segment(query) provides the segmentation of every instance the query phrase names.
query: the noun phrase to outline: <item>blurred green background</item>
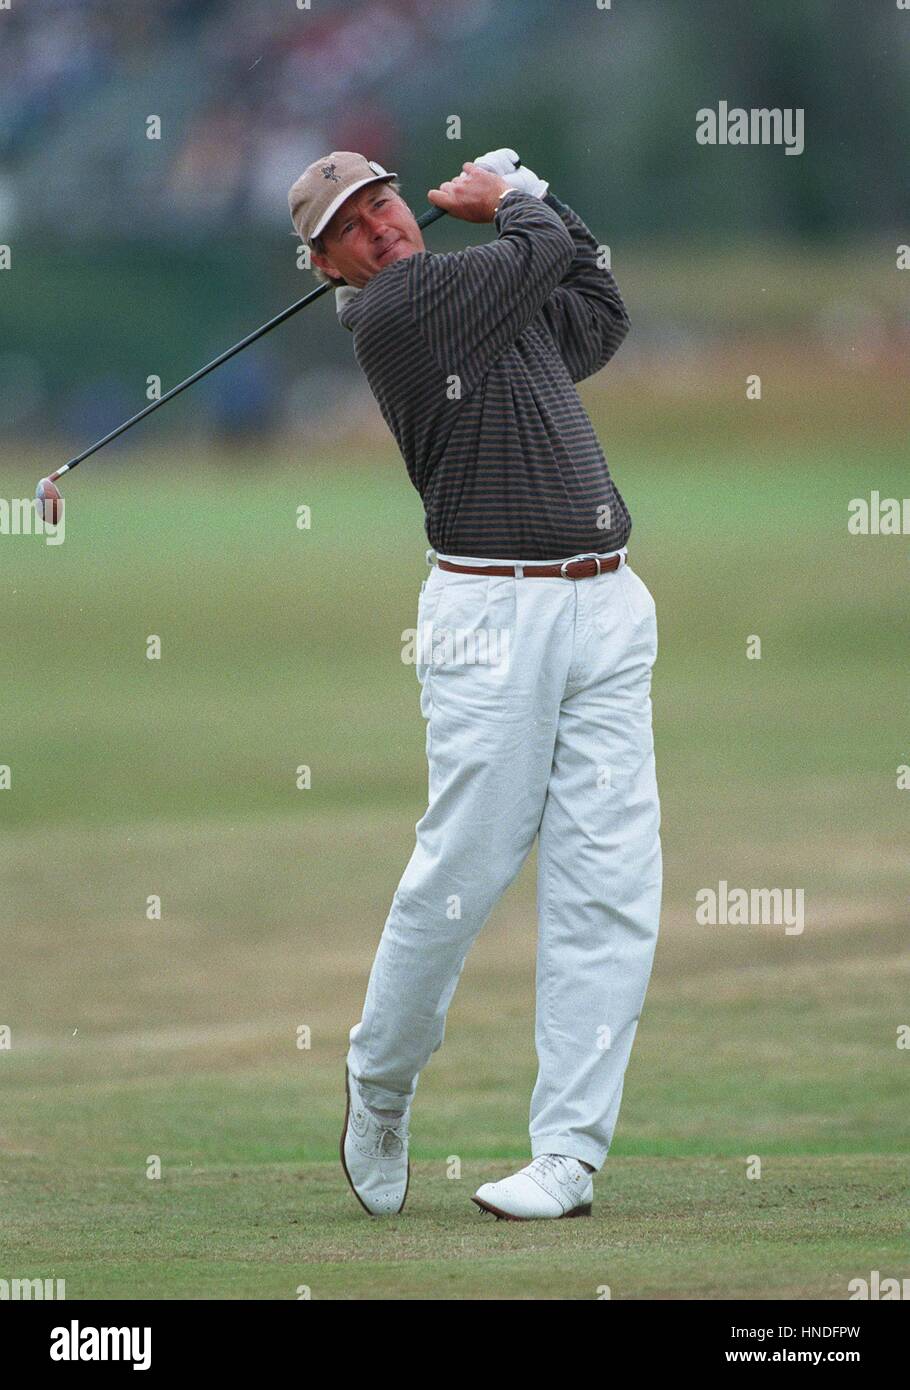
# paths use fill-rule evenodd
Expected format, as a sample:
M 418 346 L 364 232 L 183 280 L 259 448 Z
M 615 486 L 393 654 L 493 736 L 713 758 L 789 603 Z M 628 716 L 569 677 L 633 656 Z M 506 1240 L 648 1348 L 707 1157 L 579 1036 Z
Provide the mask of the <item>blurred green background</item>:
M 288 217 L 286 189 L 309 162 L 332 149 L 357 149 L 398 173 L 417 212 L 428 191 L 485 150 L 512 144 L 612 249 L 622 289 L 632 291 L 633 332 L 623 356 L 716 346 L 732 333 L 802 335 L 820 353 L 846 343 L 883 355 L 908 345 L 894 262 L 910 216 L 906 133 L 910 125 L 910 42 L 905 14 L 894 5 L 858 6 L 850 0 L 639 0 L 605 9 L 588 0 L 315 0 L 309 10 L 267 0 L 168 0 L 117 7 L 109 0 L 48 0 L 0 12 L 0 240 L 13 255 L 0 289 L 0 439 L 56 427 L 73 453 L 143 405 L 148 375 L 157 375 L 166 389 L 310 288 Z M 325 306 L 246 353 L 147 428 L 149 442 L 195 436 L 223 441 L 299 431 L 300 446 L 319 422 L 374 418 L 345 334 L 336 332 Z M 704 146 L 695 137 L 699 109 L 729 107 L 799 109 L 805 114 L 805 153 L 789 157 L 781 146 Z M 433 249 L 452 249 L 489 233 L 445 220 L 430 231 Z M 757 259 L 772 269 L 749 302 L 728 303 Z M 869 274 L 888 265 L 884 293 L 869 294 Z M 150 117 L 160 120 L 160 139 L 147 139 Z
M 842 1298 L 857 1275 L 907 1275 L 908 1052 L 896 1046 L 908 1018 L 907 792 L 907 536 L 850 536 L 849 500 L 907 491 L 907 277 L 896 265 L 907 234 L 907 14 L 840 4 L 752 5 L 337 4 L 278 15 L 272 5 L 174 2 L 153 7 L 86 4 L 0 11 L 0 239 L 13 253 L 0 279 L 0 409 L 5 497 L 28 497 L 40 477 L 142 404 L 149 373 L 170 385 L 305 290 L 283 194 L 308 157 L 352 145 L 400 170 L 413 201 L 466 157 L 510 142 L 607 241 L 634 329 L 613 364 L 581 390 L 635 523 L 629 556 L 657 598 L 661 649 L 653 689 L 667 871 L 662 940 L 592 1223 L 486 1224 L 467 1199 L 478 1182 L 508 1172 L 527 1155 L 527 1108 L 533 1077 L 534 862 L 528 863 L 471 953 L 442 1049 L 422 1078 L 413 1121 L 415 1173 L 405 1215 L 379 1227 L 358 1209 L 336 1164 L 346 1032 L 357 1017 L 373 951 L 424 805 L 426 771 L 416 675 L 399 657 L 425 571 L 421 506 L 325 301 L 242 357 L 242 368 L 170 405 L 68 480 L 65 543 L 2 534 L 0 758 L 12 781 L 0 794 L 0 1018 L 13 1040 L 0 1054 L 4 1276 L 66 1277 L 69 1297 L 256 1297 L 413 1298 L 589 1298 L 606 1282 L 616 1297 Z M 807 152 L 697 146 L 695 111 L 719 102 L 805 107 Z M 806 930 L 697 926 L 694 894 L 718 884 L 805 889 Z M 489 234 L 443 221 L 429 232 L 432 247 L 452 247 Z M 163 141 L 146 142 L 144 119 L 162 113 Z M 461 113 L 462 141 L 445 136 L 450 114 Z M 746 399 L 749 375 L 761 376 L 762 400 Z

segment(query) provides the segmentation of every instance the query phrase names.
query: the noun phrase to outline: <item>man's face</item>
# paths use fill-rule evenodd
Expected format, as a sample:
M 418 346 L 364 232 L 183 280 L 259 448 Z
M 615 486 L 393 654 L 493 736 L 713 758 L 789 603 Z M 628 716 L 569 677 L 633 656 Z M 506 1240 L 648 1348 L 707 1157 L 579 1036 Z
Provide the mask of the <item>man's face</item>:
M 421 231 L 406 202 L 387 183 L 374 183 L 356 191 L 337 210 L 321 237 L 325 254 L 312 250 L 312 262 L 334 278 L 339 278 L 360 289 L 377 273 L 395 262 L 425 249 Z

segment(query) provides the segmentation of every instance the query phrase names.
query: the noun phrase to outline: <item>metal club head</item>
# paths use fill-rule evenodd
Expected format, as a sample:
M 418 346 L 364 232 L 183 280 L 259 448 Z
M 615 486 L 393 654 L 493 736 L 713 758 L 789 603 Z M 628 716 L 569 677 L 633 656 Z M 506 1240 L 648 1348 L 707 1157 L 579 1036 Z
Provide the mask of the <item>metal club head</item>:
M 49 525 L 56 525 L 62 516 L 63 508 L 63 500 L 60 492 L 51 478 L 43 478 L 38 484 L 36 489 L 35 502 L 36 511 L 43 522 Z

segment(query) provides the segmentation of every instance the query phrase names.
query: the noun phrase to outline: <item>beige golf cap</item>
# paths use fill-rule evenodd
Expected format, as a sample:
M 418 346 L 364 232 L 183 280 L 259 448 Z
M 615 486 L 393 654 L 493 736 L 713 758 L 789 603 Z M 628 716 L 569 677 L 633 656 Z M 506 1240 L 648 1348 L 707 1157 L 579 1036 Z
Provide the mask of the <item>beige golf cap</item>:
M 308 243 L 322 233 L 337 210 L 346 199 L 363 186 L 373 182 L 394 179 L 398 175 L 387 171 L 378 163 L 367 159 L 362 154 L 346 151 L 336 151 L 312 163 L 289 189 L 288 199 L 292 221 L 300 237 Z

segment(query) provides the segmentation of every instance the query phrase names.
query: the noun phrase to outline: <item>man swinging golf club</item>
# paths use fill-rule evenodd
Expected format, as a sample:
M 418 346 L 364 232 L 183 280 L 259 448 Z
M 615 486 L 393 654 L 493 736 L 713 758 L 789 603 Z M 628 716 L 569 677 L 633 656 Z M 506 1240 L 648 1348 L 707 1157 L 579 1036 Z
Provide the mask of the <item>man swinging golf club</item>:
M 498 1217 L 521 1220 L 586 1215 L 616 1126 L 626 1068 L 652 965 L 659 918 L 662 861 L 649 690 L 657 643 L 654 600 L 625 559 L 631 521 L 574 385 L 608 363 L 630 325 L 616 284 L 588 227 L 506 148 L 484 155 L 428 196 L 452 217 L 495 225 L 496 241 L 452 254 L 430 254 L 391 173 L 353 152 L 336 152 L 310 166 L 289 191 L 292 220 L 320 273 L 338 283 L 337 312 L 425 507 L 427 536 L 437 558 L 418 600 L 418 672 L 427 736 L 430 799 L 379 943 L 360 1021 L 351 1029 L 342 1164 L 359 1202 L 373 1215 L 401 1212 L 409 1183 L 408 1124 L 418 1076 L 443 1039 L 446 1014 L 473 941 L 539 836 L 536 1048 L 540 1067 L 529 1110 L 532 1162 L 514 1175 L 482 1185 L 472 1200 Z

